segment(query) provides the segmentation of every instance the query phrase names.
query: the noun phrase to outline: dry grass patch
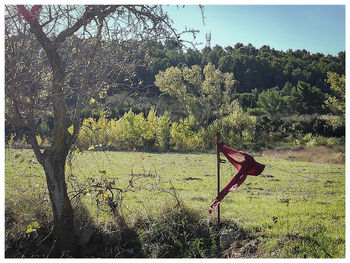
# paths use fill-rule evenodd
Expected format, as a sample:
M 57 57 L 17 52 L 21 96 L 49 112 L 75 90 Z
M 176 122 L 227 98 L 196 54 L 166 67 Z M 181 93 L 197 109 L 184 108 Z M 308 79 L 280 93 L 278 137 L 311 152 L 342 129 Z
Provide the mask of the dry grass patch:
M 274 157 L 276 158 L 289 160 L 309 162 L 322 163 L 345 164 L 345 154 L 341 152 L 336 152 L 334 148 L 327 147 L 323 146 L 307 147 L 300 146 L 298 147 L 281 147 L 271 150 L 264 150 L 263 155 L 270 157 Z

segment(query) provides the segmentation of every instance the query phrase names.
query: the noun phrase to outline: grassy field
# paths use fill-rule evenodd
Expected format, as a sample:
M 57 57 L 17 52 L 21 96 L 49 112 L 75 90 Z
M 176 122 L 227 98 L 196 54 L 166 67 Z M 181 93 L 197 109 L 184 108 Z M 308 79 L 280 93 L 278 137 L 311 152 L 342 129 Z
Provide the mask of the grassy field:
M 293 258 L 298 257 L 327 258 L 345 258 L 345 166 L 341 164 L 302 162 L 280 159 L 263 155 L 254 155 L 257 161 L 266 165 L 263 174 L 257 177 L 249 176 L 243 185 L 236 191 L 229 193 L 221 204 L 221 216 L 225 226 L 234 225 L 249 235 L 249 242 L 255 242 L 254 252 L 244 254 L 253 257 Z M 126 190 L 122 195 L 122 205 L 120 213 L 130 225 L 136 224 L 140 218 L 161 217 L 166 208 L 179 206 L 179 202 L 195 211 L 203 224 L 215 224 L 217 213 L 211 215 L 207 212 L 212 201 L 216 196 L 216 154 L 187 154 L 173 153 L 159 154 L 135 152 L 84 152 L 73 157 L 70 165 L 67 165 L 67 176 L 70 195 L 74 197 L 79 190 L 84 189 L 80 199 L 76 198 L 72 199 L 73 204 L 80 202 L 85 205 L 96 224 L 107 225 L 113 218 L 103 201 L 104 196 L 92 191 L 90 186 L 100 182 L 113 182 L 114 187 Z M 45 220 L 50 221 L 44 215 L 50 215 L 50 208 L 43 171 L 30 150 L 11 150 L 6 150 L 5 178 L 6 240 L 21 233 L 23 237 L 28 225 L 36 221 L 43 225 Z M 221 187 L 225 186 L 237 171 L 230 163 L 221 164 Z M 239 246 L 236 242 L 225 252 L 235 256 L 241 256 Z

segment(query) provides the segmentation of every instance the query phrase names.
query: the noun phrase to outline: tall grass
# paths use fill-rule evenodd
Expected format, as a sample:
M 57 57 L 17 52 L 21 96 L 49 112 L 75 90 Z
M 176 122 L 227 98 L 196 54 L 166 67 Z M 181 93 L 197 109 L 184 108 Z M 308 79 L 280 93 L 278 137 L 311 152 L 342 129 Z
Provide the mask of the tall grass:
M 89 184 L 89 178 L 115 180 L 117 188 L 126 189 L 133 177 L 133 191 L 127 191 L 123 194 L 122 203 L 118 212 L 121 220 L 117 220 L 102 197 L 96 198 L 95 192 L 86 192 L 77 199 L 72 199 L 73 204 L 85 207 L 98 234 L 94 235 L 89 244 L 96 244 L 98 240 L 113 240 L 114 247 L 108 245 L 108 251 L 96 251 L 92 256 L 116 257 L 120 256 L 159 257 L 222 257 L 223 248 L 214 242 L 221 232 L 216 227 L 216 214 L 210 215 L 206 212 L 216 194 L 216 156 L 212 154 L 155 154 L 140 152 L 86 152 L 74 156 L 71 163 L 67 168 L 68 187 L 71 197 L 75 196 L 75 186 Z M 345 256 L 345 180 L 344 165 L 336 164 L 289 161 L 267 156 L 255 156 L 256 160 L 266 165 L 263 174 L 257 177 L 249 176 L 243 185 L 236 191 L 229 193 L 221 204 L 221 215 L 227 229 L 238 229 L 246 234 L 241 237 L 240 246 L 230 248 L 237 257 L 286 257 L 341 258 Z M 44 175 L 40 167 L 29 150 L 12 150 L 6 151 L 5 178 L 6 242 L 8 255 L 35 254 L 35 246 L 20 249 L 19 241 L 33 239 L 40 243 L 50 232 L 51 223 L 50 208 Z M 236 171 L 230 164 L 222 164 L 221 188 L 228 182 Z M 29 234 L 25 233 L 29 225 L 36 221 L 43 227 Z M 133 236 L 136 243 L 122 246 L 129 237 Z M 124 229 L 128 234 L 122 234 L 120 229 Z

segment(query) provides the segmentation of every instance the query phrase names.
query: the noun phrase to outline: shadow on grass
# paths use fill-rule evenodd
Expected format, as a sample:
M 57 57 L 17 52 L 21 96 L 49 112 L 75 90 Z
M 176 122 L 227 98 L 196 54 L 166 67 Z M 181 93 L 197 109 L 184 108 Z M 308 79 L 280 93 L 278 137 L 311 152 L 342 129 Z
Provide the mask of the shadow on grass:
M 116 220 L 116 222 L 101 226 L 94 224 L 88 210 L 82 204 L 74 207 L 75 218 L 74 220 L 79 253 L 79 257 L 86 258 L 94 257 L 103 258 L 127 258 L 144 257 L 143 253 L 141 249 L 141 244 L 138 235 L 133 228 L 131 228 L 121 219 Z M 55 251 L 55 239 L 53 233 L 53 227 L 52 220 L 44 224 L 40 220 L 40 228 L 28 234 L 22 227 L 22 231 L 14 230 L 14 226 L 19 223 L 20 217 L 10 208 L 6 208 L 5 216 L 6 220 L 5 258 L 50 258 L 71 257 L 68 255 L 57 254 Z
M 80 253 L 78 257 L 87 258 L 194 258 L 243 257 L 254 254 L 255 248 L 248 252 L 249 246 L 244 247 L 241 243 L 250 240 L 247 234 L 231 222 L 224 222 L 220 227 L 208 222 L 206 218 L 197 211 L 182 205 L 175 207 L 169 207 L 160 212 L 160 216 L 138 218 L 132 226 L 119 217 L 115 221 L 102 226 L 94 223 L 87 209 L 83 205 L 74 207 L 75 215 L 75 225 Z M 42 224 L 37 231 L 27 234 L 23 231 L 13 231 L 13 227 L 19 219 L 11 208 L 6 208 L 6 239 L 5 258 L 32 258 L 61 257 L 55 253 L 53 248 L 55 241 L 52 232 L 52 223 Z M 241 253 L 228 254 L 233 243 L 236 251 Z M 66 257 L 68 255 L 60 255 Z

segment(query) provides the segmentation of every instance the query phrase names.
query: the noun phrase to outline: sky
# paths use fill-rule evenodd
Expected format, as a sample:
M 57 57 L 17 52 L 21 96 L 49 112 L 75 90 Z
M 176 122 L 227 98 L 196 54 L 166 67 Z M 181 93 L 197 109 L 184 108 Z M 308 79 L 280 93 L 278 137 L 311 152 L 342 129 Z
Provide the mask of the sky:
M 204 12 L 205 19 L 203 25 L 201 9 L 196 5 L 188 5 L 183 8 L 175 5 L 164 6 L 178 31 L 183 31 L 186 27 L 201 30 L 195 42 L 202 42 L 202 45 L 197 46 L 197 49 L 202 49 L 206 42 L 205 33 L 211 33 L 211 47 L 218 45 L 223 47 L 230 46 L 234 46 L 238 41 L 246 45 L 250 43 L 257 48 L 259 48 L 264 45 L 268 45 L 272 48 L 285 51 L 289 49 L 295 50 L 300 49 L 304 49 L 312 53 L 318 53 L 336 55 L 341 51 L 345 51 L 345 5 L 235 5 L 229 5 L 204 5 Z

